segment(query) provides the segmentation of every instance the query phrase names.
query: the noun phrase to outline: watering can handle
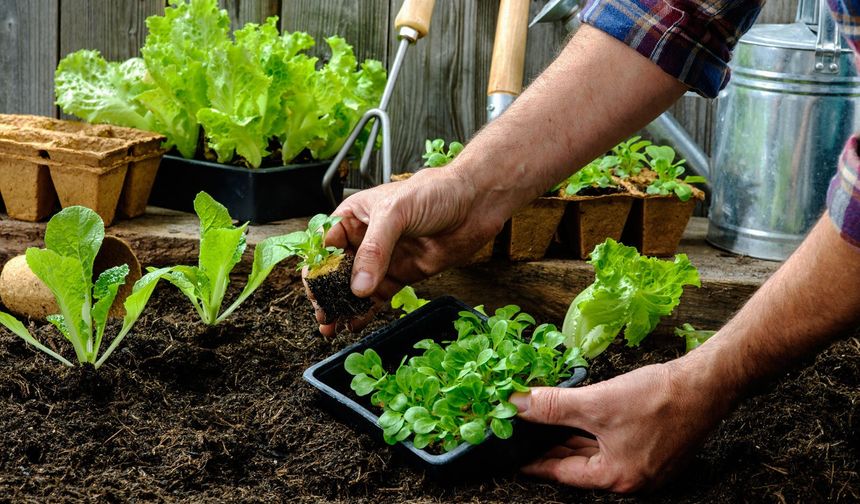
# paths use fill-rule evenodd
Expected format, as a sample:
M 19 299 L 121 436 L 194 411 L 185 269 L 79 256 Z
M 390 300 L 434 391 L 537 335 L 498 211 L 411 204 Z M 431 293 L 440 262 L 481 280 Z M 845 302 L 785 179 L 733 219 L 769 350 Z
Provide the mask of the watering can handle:
M 435 2 L 435 0 L 405 0 L 395 19 L 395 28 L 402 34 L 402 28 L 408 28 L 413 30 L 417 33 L 413 38 L 416 40 L 422 38 L 428 34 Z
M 826 0 L 818 0 L 818 26 L 815 55 L 815 73 L 834 74 L 839 73 L 839 60 L 842 50 L 842 41 L 840 31 L 838 26 L 831 15 Z

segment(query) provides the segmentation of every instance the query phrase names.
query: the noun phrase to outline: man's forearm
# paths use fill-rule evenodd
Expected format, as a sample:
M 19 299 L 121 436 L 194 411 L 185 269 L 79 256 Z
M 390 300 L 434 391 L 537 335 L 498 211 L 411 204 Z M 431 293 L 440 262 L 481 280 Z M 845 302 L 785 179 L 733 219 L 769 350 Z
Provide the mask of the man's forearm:
M 512 105 L 506 113 L 485 128 L 475 137 L 452 165 L 466 181 L 471 182 L 493 218 L 504 220 L 514 211 L 648 123 L 684 93 L 685 86 L 632 49 L 600 31 L 585 25 L 567 45 L 560 55 Z
M 706 343 L 683 359 L 691 376 L 700 375 L 702 380 L 719 389 L 710 391 L 723 394 L 728 400 L 734 400 L 751 387 L 784 370 L 791 364 L 860 323 L 860 290 L 857 283 L 860 276 L 860 251 L 841 238 L 826 214 L 818 223 L 801 246 L 771 278 L 764 284 L 731 321 Z

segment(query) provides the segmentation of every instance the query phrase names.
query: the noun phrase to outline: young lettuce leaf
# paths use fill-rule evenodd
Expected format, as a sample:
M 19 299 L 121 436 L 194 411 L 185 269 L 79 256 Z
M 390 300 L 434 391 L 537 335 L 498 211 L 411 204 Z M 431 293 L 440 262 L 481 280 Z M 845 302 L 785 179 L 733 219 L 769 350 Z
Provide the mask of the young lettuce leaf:
M 391 307 L 394 309 L 401 309 L 404 313 L 401 318 L 424 305 L 430 302 L 429 300 L 418 298 L 414 290 L 411 286 L 405 286 L 391 298 Z
M 230 273 L 240 261 L 246 247 L 247 222 L 239 227 L 234 225 L 227 209 L 203 191 L 195 197 L 194 207 L 200 222 L 200 249 L 197 266 L 175 266 L 167 269 L 161 274 L 164 278 L 178 288 L 191 302 L 203 322 L 210 325 L 221 323 L 239 307 L 263 282 L 278 263 L 293 255 L 292 250 L 285 247 L 294 241 L 290 235 L 271 237 L 258 244 L 255 250 L 252 268 L 244 289 L 232 304 L 221 313 L 221 309 L 230 279 Z
M 93 265 L 104 238 L 104 226 L 100 217 L 90 209 L 73 205 L 61 211 L 48 222 L 45 235 L 46 249 L 29 248 L 26 254 L 27 264 L 36 276 L 45 284 L 55 297 L 60 313 L 47 318 L 72 345 L 79 363 L 89 363 L 99 368 L 128 333 L 142 312 L 160 276 L 148 275 L 136 283 L 131 294 L 125 301 L 126 314 L 121 330 L 104 353 L 99 355 L 110 309 L 129 272 L 128 265 L 121 265 L 103 271 L 93 284 Z M 18 320 L 7 314 L 0 313 L 0 323 L 33 346 L 70 367 L 72 363 L 36 340 Z
M 669 315 L 679 303 L 685 285 L 701 286 L 697 271 L 684 253 L 676 255 L 674 261 L 669 261 L 640 256 L 635 248 L 625 246 L 609 239 L 593 250 L 589 262 L 594 266 L 596 279 L 594 283 L 579 294 L 572 302 L 565 318 L 562 330 L 567 347 L 581 348 L 583 357 L 591 359 L 602 353 L 623 329 L 628 346 L 637 346 L 657 325 L 661 317 Z

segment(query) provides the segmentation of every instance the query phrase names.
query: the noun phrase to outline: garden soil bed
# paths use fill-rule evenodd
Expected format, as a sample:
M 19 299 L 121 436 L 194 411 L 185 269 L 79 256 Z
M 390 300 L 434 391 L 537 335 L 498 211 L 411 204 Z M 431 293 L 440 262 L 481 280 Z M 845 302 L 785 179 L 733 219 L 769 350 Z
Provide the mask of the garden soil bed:
M 336 421 L 319 406 L 317 392 L 301 380 L 302 370 L 359 338 L 345 333 L 330 341 L 318 336 L 310 307 L 297 280 L 283 279 L 265 285 L 222 328 L 206 329 L 176 290 L 162 284 L 133 332 L 99 372 L 64 369 L 3 330 L 0 339 L 0 501 L 128 501 L 443 502 L 553 502 L 649 500 L 659 502 L 786 502 L 857 501 L 860 497 L 857 407 L 860 402 L 860 343 L 856 337 L 842 340 L 748 401 L 720 427 L 675 482 L 657 494 L 626 499 L 601 492 L 581 491 L 515 474 L 501 474 L 493 480 L 455 484 L 433 481 L 399 462 L 388 448 Z M 638 350 L 615 345 L 594 363 L 592 380 L 605 379 L 641 365 L 669 360 L 682 352 L 683 340 L 666 337 L 649 340 Z M 59 343 L 55 331 L 39 321 L 30 325 L 41 339 Z M 116 321 L 107 334 L 115 335 Z

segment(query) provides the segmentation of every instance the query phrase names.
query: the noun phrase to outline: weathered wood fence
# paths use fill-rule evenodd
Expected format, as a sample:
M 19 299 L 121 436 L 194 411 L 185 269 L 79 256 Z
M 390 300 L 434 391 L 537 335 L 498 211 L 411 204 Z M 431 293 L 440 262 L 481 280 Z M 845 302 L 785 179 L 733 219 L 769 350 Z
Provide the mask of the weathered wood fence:
M 422 40 L 409 52 L 389 110 L 392 118 L 394 133 L 393 152 L 396 172 L 419 166 L 424 138 L 467 139 L 484 124 L 487 83 L 498 5 L 496 0 L 438 0 L 429 38 Z M 145 18 L 163 12 L 167 0 L 0 0 L 0 113 L 26 113 L 60 116 L 53 98 L 53 73 L 59 59 L 69 53 L 82 48 L 98 49 L 107 59 L 120 60 L 137 55 L 146 35 Z M 235 28 L 247 22 L 260 22 L 272 15 L 280 15 L 282 30 L 306 30 L 320 43 L 325 36 L 340 34 L 355 46 L 359 59 L 374 58 L 389 62 L 396 45 L 392 24 L 403 0 L 218 0 L 229 12 Z M 526 81 L 533 79 L 554 58 L 568 36 L 560 25 L 541 24 L 529 30 L 526 63 Z M 677 117 L 709 150 L 713 108 L 706 99 L 685 96 L 673 107 Z M 791 22 L 794 18 L 797 0 L 770 0 L 758 22 Z M 532 0 L 532 17 L 544 4 L 545 0 Z

